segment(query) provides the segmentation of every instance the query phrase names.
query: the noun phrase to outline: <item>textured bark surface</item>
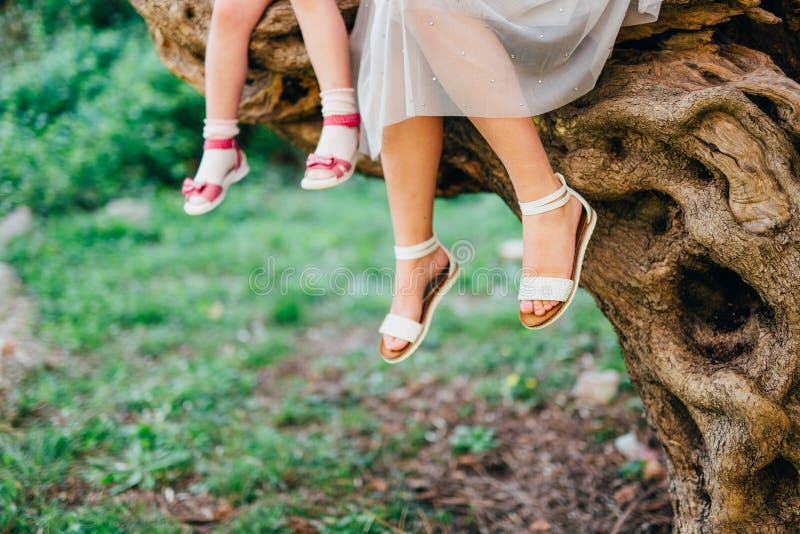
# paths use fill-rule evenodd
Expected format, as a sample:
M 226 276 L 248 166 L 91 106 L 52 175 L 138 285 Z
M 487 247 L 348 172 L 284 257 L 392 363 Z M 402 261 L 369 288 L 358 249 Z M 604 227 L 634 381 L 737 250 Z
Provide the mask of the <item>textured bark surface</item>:
M 659 22 L 625 29 L 596 89 L 575 103 L 536 119 L 553 163 L 598 208 L 600 223 L 586 260 L 583 282 L 617 330 L 630 374 L 667 452 L 677 531 L 684 532 L 800 532 L 800 226 L 800 0 L 666 0 Z M 314 146 L 320 125 L 318 91 L 289 3 L 281 0 L 270 7 L 252 37 L 250 78 L 240 107 L 244 121 L 266 124 L 305 150 Z M 148 22 L 163 62 L 177 75 L 201 90 L 203 82 L 202 60 L 212 1 L 130 0 Z M 439 189 L 442 196 L 480 190 L 494 192 L 516 210 L 513 190 L 501 165 L 465 119 L 449 119 Z M 339 1 L 348 23 L 352 22 L 358 0 Z M 379 166 L 365 161 L 361 171 L 377 175 Z

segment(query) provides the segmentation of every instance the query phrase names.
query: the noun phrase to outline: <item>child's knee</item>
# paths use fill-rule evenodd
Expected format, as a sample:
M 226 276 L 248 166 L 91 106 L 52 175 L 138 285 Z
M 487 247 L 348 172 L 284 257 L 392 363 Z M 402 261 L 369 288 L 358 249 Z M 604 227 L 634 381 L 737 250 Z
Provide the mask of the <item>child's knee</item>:
M 212 17 L 213 23 L 226 26 L 236 25 L 241 19 L 241 11 L 240 6 L 245 0 L 215 0 L 213 7 Z
M 291 0 L 291 4 L 293 8 L 296 12 L 299 11 L 307 12 L 323 8 L 330 7 L 322 5 L 323 0 L 296 0 Z M 332 2 L 335 0 L 324 0 Z
M 252 23 L 250 14 L 253 10 L 252 0 L 215 0 L 212 15 L 212 23 L 227 28 L 238 28 Z

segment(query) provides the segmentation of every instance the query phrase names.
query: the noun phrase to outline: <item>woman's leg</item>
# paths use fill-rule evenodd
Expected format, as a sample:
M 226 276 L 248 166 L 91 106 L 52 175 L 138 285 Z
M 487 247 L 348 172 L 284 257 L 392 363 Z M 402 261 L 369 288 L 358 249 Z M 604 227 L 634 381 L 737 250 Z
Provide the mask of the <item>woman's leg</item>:
M 530 114 L 512 59 L 496 35 L 484 21 L 464 14 L 458 8 L 448 9 L 436 8 L 441 3 L 425 0 L 408 0 L 404 11 L 404 20 L 433 72 L 435 83 L 441 85 L 453 102 L 467 116 L 475 114 L 486 115 L 485 110 L 491 110 L 493 116 L 507 117 L 522 117 Z
M 502 161 L 514 186 L 519 202 L 528 202 L 546 196 L 559 188 L 561 184 L 553 172 L 533 121 L 527 118 L 470 118 L 473 123 Z M 576 232 L 582 208 L 578 200 L 573 197 L 561 208 L 534 216 L 522 217 L 524 250 L 523 259 L 523 275 L 571 278 L 575 253 Z M 519 308 L 524 312 L 542 315 L 556 305 L 559 301 L 522 301 Z
M 335 0 L 292 0 L 291 2 L 298 20 L 306 47 L 320 87 L 324 115 L 344 115 L 355 114 L 357 110 L 351 75 L 349 40 L 344 21 Z M 327 156 L 331 155 L 344 160 L 351 161 L 356 153 L 358 142 L 358 128 L 338 125 L 328 125 L 323 127 L 318 145 L 315 150 L 316 154 Z M 326 179 L 332 176 L 331 170 L 313 169 L 307 172 L 307 176 L 312 179 Z
M 468 117 L 471 112 L 489 109 L 498 116 L 519 117 L 527 111 L 527 104 L 518 80 L 513 60 L 493 31 L 481 20 L 453 11 L 434 10 L 423 0 L 408 0 L 408 20 L 415 37 L 438 80 L 453 100 Z M 533 122 L 528 118 L 506 118 L 490 119 L 469 117 L 503 162 L 513 183 L 520 203 L 535 200 L 555 191 L 561 184 L 554 174 Z M 524 244 L 523 275 L 571 278 L 575 249 L 575 235 L 581 211 L 580 203 L 574 197 L 560 209 L 531 217 L 523 217 L 523 238 Z M 556 305 L 558 301 L 522 301 L 520 307 L 523 312 L 541 315 Z
M 451 11 L 445 12 L 434 10 L 423 0 L 409 0 L 408 20 L 415 37 L 438 80 L 453 100 L 467 116 L 474 110 L 490 109 L 499 116 L 518 117 L 527 111 L 527 105 L 516 74 L 513 60 L 495 34 L 483 21 Z M 535 200 L 555 191 L 561 184 L 554 174 L 533 122 L 528 118 L 487 119 L 470 117 L 472 121 L 503 162 L 513 183 L 520 203 Z M 571 278 L 575 247 L 575 234 L 581 210 L 579 202 L 573 198 L 562 208 L 533 217 L 523 217 L 523 238 L 524 244 L 523 275 Z M 524 312 L 542 315 L 556 305 L 558 301 L 522 301 L 519 308 Z M 469 83 L 464 83 L 465 73 L 469 73 Z
M 416 117 L 384 128 L 383 137 L 382 160 L 393 227 L 395 246 L 410 246 L 426 241 L 433 235 L 433 209 L 436 181 L 441 153 L 443 133 L 441 117 Z M 443 249 L 437 251 L 423 258 L 411 260 L 398 260 L 396 264 L 395 293 L 390 312 L 417 321 L 421 319 L 424 291 L 429 281 L 447 265 L 448 259 Z M 392 350 L 402 350 L 408 342 L 384 335 L 384 343 Z

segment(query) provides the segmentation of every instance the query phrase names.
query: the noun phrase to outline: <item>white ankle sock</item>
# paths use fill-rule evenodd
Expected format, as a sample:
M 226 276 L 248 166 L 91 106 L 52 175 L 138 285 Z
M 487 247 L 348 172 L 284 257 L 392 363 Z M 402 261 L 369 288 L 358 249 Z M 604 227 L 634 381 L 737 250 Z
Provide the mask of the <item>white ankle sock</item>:
M 224 119 L 210 119 L 206 118 L 204 122 L 203 139 L 225 139 L 234 137 L 239 134 L 238 122 L 235 118 L 230 120 Z
M 214 149 L 204 151 L 195 179 L 196 183 L 204 183 L 221 184 L 224 177 L 236 164 L 237 156 L 235 149 Z M 238 120 L 210 119 L 205 119 L 203 134 L 204 139 L 226 139 L 234 137 L 239 133 Z
M 358 144 L 358 129 L 345 126 L 329 125 L 323 127 L 320 139 L 314 154 L 325 156 L 332 156 L 349 161 L 356 152 Z M 322 113 L 323 117 L 334 115 L 345 115 L 357 113 L 355 91 L 352 87 L 325 91 L 320 94 L 322 102 Z M 307 176 L 313 179 L 318 178 L 322 179 L 330 177 L 331 171 L 319 169 L 308 170 Z

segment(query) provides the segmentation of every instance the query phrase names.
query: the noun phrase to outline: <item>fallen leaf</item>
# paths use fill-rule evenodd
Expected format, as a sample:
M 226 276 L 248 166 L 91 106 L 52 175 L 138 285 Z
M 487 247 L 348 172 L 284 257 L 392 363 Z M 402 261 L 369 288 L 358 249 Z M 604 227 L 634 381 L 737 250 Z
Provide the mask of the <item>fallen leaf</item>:
M 537 519 L 528 526 L 528 530 L 531 532 L 547 532 L 551 530 L 551 524 L 547 521 L 543 519 Z
M 457 457 L 457 463 L 458 467 L 475 467 L 480 463 L 474 455 L 468 454 Z
M 287 527 L 291 530 L 292 534 L 318 534 L 318 529 L 311 524 L 310 521 L 302 517 L 296 516 L 290 516 L 287 520 Z
M 633 485 L 626 485 L 621 488 L 614 493 L 613 497 L 615 502 L 620 506 L 634 499 L 636 495 L 636 487 Z
M 377 478 L 369 481 L 367 487 L 375 491 L 382 493 L 386 492 L 388 488 L 388 483 L 383 479 Z
M 234 509 L 229 503 L 215 498 L 207 494 L 191 495 L 186 493 L 174 494 L 173 492 L 171 501 L 168 495 L 164 495 L 164 499 L 168 514 L 183 523 L 197 524 L 210 523 L 221 521 L 228 517 L 233 513 Z
M 648 460 L 645 464 L 642 469 L 642 477 L 646 480 L 660 479 L 666 477 L 667 473 L 664 467 L 659 460 Z
M 465 498 L 457 496 L 450 497 L 445 497 L 437 500 L 437 504 L 444 506 L 463 506 L 467 507 L 475 503 L 471 503 L 471 501 Z

